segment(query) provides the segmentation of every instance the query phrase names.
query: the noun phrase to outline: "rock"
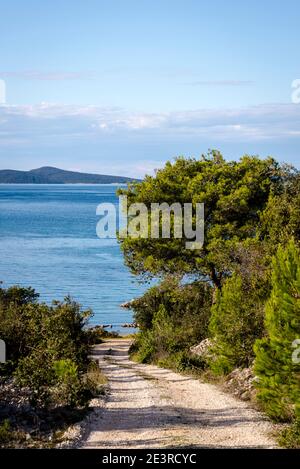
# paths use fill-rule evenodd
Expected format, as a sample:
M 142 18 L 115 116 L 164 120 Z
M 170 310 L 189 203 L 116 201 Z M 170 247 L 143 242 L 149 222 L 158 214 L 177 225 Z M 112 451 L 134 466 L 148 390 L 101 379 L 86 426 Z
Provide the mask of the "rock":
M 132 305 L 132 303 L 136 300 L 132 299 L 127 302 L 123 302 L 125 303 L 120 304 L 120 307 L 128 309 L 130 309 Z
M 251 395 L 249 391 L 246 391 L 242 393 L 240 397 L 241 397 L 242 400 L 249 400 L 251 399 Z
M 200 344 L 191 347 L 190 349 L 190 353 L 204 359 L 213 357 L 213 352 L 212 354 L 211 349 L 214 344 L 212 340 L 207 338 L 200 342 Z
M 121 327 L 128 328 L 138 328 L 138 324 L 136 323 L 126 323 L 121 325 L 123 326 Z
M 255 377 L 253 370 L 253 366 L 248 368 L 238 368 L 232 371 L 227 377 L 225 387 L 226 388 L 235 395 L 243 400 L 250 400 L 254 398 L 256 391 L 254 384 L 257 380 L 256 375 Z
M 9 413 L 10 408 L 21 412 L 28 409 L 30 400 L 32 394 L 28 388 L 18 386 L 13 378 L 10 378 L 5 380 L 3 378 L 0 382 L 0 398 L 1 406 L 5 407 Z

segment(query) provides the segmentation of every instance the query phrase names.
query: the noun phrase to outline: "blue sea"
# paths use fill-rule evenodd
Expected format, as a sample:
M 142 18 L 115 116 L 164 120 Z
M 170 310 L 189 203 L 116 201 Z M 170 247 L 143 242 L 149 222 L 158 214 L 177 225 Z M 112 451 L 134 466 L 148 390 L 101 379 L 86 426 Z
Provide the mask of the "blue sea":
M 121 328 L 124 323 L 132 322 L 132 314 L 129 310 L 121 308 L 120 304 L 140 295 L 145 289 L 124 265 L 123 256 L 116 239 L 99 239 L 96 234 L 96 226 L 99 218 L 96 214 L 96 207 L 103 202 L 111 202 L 118 208 L 117 187 L 112 185 L 0 185 L 0 281 L 3 281 L 5 287 L 13 285 L 32 286 L 40 295 L 40 300 L 50 303 L 54 299 L 62 300 L 66 295 L 70 295 L 85 308 L 90 308 L 95 312 L 90 324 L 112 324 L 114 329 L 126 334 L 133 330 Z

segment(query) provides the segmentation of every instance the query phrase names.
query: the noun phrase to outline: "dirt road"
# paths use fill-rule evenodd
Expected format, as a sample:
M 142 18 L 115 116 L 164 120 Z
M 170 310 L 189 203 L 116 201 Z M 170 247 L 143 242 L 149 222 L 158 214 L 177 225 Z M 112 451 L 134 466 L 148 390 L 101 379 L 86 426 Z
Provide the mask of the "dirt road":
M 265 417 L 245 403 L 222 391 L 214 385 L 204 383 L 196 379 L 154 366 L 137 364 L 129 360 L 128 355 L 129 340 L 119 339 L 112 339 L 96 347 L 94 353 L 101 369 L 108 377 L 110 389 L 104 405 L 90 420 L 80 447 L 87 448 L 151 448 L 194 447 L 203 448 L 241 447 L 272 448 L 277 446 L 270 434 L 274 428 Z

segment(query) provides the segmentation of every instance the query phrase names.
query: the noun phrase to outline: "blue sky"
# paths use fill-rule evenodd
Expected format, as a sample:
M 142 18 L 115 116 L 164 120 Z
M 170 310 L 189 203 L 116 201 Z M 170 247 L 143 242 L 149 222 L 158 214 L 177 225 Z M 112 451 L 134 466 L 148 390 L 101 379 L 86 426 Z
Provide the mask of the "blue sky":
M 142 176 L 177 155 L 197 156 L 211 148 L 219 148 L 229 160 L 245 154 L 271 155 L 300 167 L 300 105 L 291 101 L 291 82 L 300 77 L 300 27 L 300 2 L 296 0 L 247 0 L 242 2 L 218 0 L 203 1 L 197 0 L 127 0 L 84 0 L 40 2 L 35 0 L 3 0 L 1 4 L 0 53 L 0 78 L 6 83 L 6 103 L 0 106 L 0 168 L 28 169 L 45 165 L 86 171 Z

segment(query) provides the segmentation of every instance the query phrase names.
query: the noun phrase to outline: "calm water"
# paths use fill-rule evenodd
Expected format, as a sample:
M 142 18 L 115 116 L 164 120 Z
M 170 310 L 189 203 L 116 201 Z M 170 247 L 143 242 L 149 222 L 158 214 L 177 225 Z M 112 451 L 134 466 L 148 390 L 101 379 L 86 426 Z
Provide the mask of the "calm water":
M 144 289 L 130 273 L 123 263 L 123 258 L 116 240 L 101 240 L 96 237 L 96 225 L 99 218 L 96 214 L 96 206 L 102 202 L 112 202 L 117 206 L 118 200 L 115 194 L 116 186 L 94 185 L 0 185 L 0 278 L 6 286 L 17 284 L 34 287 L 44 301 L 49 302 L 53 299 L 62 299 L 68 294 L 81 303 L 84 308 L 92 308 L 95 314 L 90 323 L 99 324 L 114 324 L 116 329 L 126 333 L 131 330 L 121 328 L 120 324 L 133 321 L 130 311 L 119 308 L 120 304 L 141 294 Z

